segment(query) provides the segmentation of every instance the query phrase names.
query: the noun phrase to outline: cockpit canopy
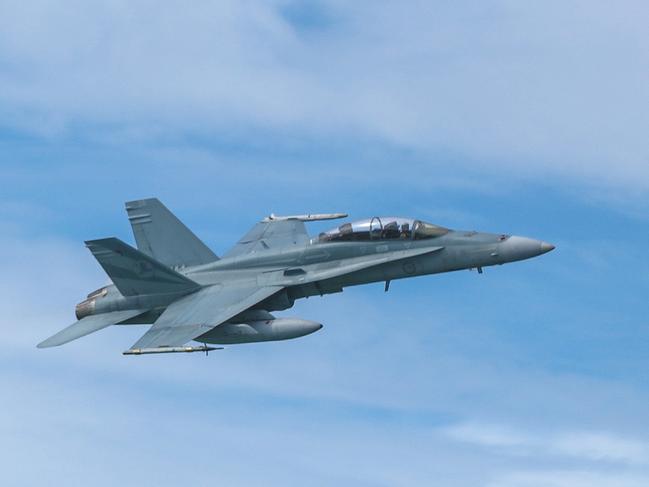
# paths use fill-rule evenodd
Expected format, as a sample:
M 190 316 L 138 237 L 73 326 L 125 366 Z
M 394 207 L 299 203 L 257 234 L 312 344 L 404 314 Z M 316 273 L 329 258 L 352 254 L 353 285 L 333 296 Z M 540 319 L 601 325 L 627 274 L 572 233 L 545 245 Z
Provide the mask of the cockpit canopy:
M 416 240 L 432 238 L 446 234 L 449 230 L 443 227 L 424 222 L 420 220 L 396 217 L 376 217 L 372 218 L 343 224 L 336 228 L 320 234 L 318 238 L 318 242 L 349 241 L 359 241 L 399 239 L 408 240 Z

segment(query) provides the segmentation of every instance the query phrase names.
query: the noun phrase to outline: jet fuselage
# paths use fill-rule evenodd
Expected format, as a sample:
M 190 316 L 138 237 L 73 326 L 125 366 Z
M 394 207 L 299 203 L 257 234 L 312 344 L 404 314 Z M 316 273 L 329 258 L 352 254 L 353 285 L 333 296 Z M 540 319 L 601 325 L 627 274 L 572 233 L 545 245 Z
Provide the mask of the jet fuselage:
M 272 215 L 256 224 L 221 259 L 202 242 L 156 198 L 127 202 L 126 207 L 137 245 L 136 249 L 114 237 L 86 241 L 86 246 L 111 278 L 112 284 L 92 293 L 76 307 L 77 322 L 39 344 L 43 348 L 61 345 L 111 325 L 153 324 L 149 329 L 125 354 L 132 354 L 208 351 L 207 343 L 243 343 L 291 339 L 311 333 L 323 327 L 318 322 L 296 318 L 277 318 L 270 313 L 291 308 L 297 299 L 340 292 L 346 287 L 384 281 L 386 292 L 392 280 L 476 268 L 481 274 L 483 268 L 538 256 L 553 249 L 551 244 L 528 238 L 499 234 L 452 230 L 413 218 L 379 217 L 345 223 L 309 238 L 304 222 L 342 218 L 347 214 L 314 214 L 279 217 Z M 199 347 L 185 345 L 191 340 L 204 344 Z

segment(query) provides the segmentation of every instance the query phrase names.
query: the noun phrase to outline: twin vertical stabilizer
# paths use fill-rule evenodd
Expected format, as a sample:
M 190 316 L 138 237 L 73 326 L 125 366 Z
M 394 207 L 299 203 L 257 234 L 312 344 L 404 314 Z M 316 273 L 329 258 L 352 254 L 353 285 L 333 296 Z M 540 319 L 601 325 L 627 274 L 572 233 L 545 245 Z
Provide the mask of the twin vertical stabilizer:
M 156 198 L 140 200 L 130 201 L 125 205 L 137 245 L 139 250 L 160 262 L 171 267 L 192 266 L 215 262 L 219 258 L 188 228 Z

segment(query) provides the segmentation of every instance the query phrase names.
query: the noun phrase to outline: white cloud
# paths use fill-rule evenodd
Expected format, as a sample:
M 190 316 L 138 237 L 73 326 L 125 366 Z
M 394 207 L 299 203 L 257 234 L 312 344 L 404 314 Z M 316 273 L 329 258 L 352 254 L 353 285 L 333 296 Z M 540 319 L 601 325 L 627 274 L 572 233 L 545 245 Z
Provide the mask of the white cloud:
M 72 305 L 105 277 L 83 246 L 64 239 L 43 237 L 38 240 L 19 233 L 0 237 L 0 250 L 5 262 L 0 284 L 4 345 L 0 363 L 1 398 L 0 434 L 4 455 L 0 460 L 9 484 L 38 485 L 44 475 L 66 485 L 83 485 L 90 476 L 99 485 L 134 483 L 178 484 L 190 476 L 199 485 L 208 485 L 216 479 L 227 485 L 291 485 L 308 476 L 314 485 L 428 485 L 431 477 L 452 486 L 499 485 L 539 485 L 544 481 L 576 481 L 622 479 L 641 478 L 646 444 L 642 435 L 634 440 L 617 431 L 641 421 L 646 416 L 646 394 L 617 383 L 536 371 L 516 365 L 516 354 L 488 333 L 461 321 L 452 303 L 445 303 L 439 287 L 435 299 L 435 321 L 421 320 L 430 310 L 429 287 L 422 281 L 418 292 L 403 291 L 406 284 L 395 286 L 387 301 L 376 302 L 380 286 L 350 289 L 343 294 L 301 302 L 286 315 L 316 317 L 325 323 L 325 330 L 299 341 L 236 347 L 205 357 L 123 357 L 119 354 L 143 332 L 141 327 L 110 328 L 56 349 L 36 350 L 35 344 L 72 321 Z M 609 469 L 588 477 L 560 470 L 568 463 L 575 468 L 602 462 Z M 508 415 L 514 424 L 544 424 L 556 432 L 539 436 L 524 427 L 500 426 Z M 453 419 L 489 417 L 494 421 L 438 427 Z M 39 211 L 5 204 L 5 215 Z M 547 469 L 528 471 L 530 459 L 541 457 Z M 585 422 L 601 425 L 596 431 L 574 427 Z M 537 409 L 542 400 L 547 417 L 537 417 Z
M 522 471 L 506 474 L 486 484 L 489 487 L 643 487 L 649 483 L 649 474 L 623 473 L 601 473 L 589 471 L 559 470 L 544 471 L 538 470 L 536 471 Z
M 75 2 L 62 9 L 55 1 L 4 3 L 0 15 L 0 61 L 5 68 L 0 79 L 1 119 L 6 126 L 54 135 L 94 127 L 138 137 L 181 133 L 234 134 L 247 140 L 263 133 L 283 138 L 298 136 L 379 140 L 419 151 L 424 160 L 435 160 L 440 151 L 459 154 L 463 165 L 488 172 L 552 178 L 560 174 L 591 188 L 624 188 L 636 192 L 634 198 L 644 198 L 649 187 L 649 153 L 646 148 L 649 71 L 646 60 L 649 38 L 644 21 L 647 2 L 547 2 L 537 5 L 504 0 L 478 4 L 433 2 L 321 2 L 319 12 L 327 20 L 314 27 L 297 24 L 282 12 L 295 7 L 295 2 L 197 2 L 190 8 L 178 2 Z
M 555 438 L 552 446 L 556 451 L 570 456 L 599 461 L 619 462 L 633 464 L 649 465 L 649 443 L 600 432 L 574 432 L 572 433 L 564 433 Z
M 516 456 L 530 456 L 540 460 L 549 457 L 565 457 L 586 462 L 609 463 L 616 463 L 630 465 L 649 466 L 649 442 L 620 436 L 616 434 L 598 431 L 575 431 L 565 430 L 554 432 L 543 430 L 522 430 L 503 425 L 475 423 L 463 423 L 444 428 L 443 433 L 454 440 L 487 448 L 493 448 L 504 454 Z
M 119 354 L 143 332 L 141 327 L 110 328 L 57 349 L 37 350 L 35 344 L 73 320 L 73 304 L 106 278 L 81 243 L 47 236 L 32 221 L 57 217 L 37 206 L 0 202 L 0 217 L 17 228 L 0 236 L 3 271 L 0 275 L 0 303 L 4 345 L 0 360 L 0 444 L 5 455 L 0 460 L 8 484 L 39 485 L 44 477 L 68 485 L 85 485 L 90 477 L 97 485 L 136 484 L 176 485 L 182 483 L 239 485 L 298 484 L 308 477 L 313 485 L 429 485 L 432 477 L 441 485 L 548 486 L 581 485 L 634 487 L 646 479 L 646 391 L 614 377 L 608 380 L 559 372 L 521 359 L 529 350 L 507 342 L 508 330 L 499 329 L 498 309 L 476 316 L 476 302 L 512 291 L 493 280 L 478 284 L 457 274 L 409 283 L 395 283 L 386 297 L 380 285 L 348 290 L 343 294 L 305 301 L 283 314 L 323 320 L 326 329 L 302 340 L 236 347 L 205 357 L 123 357 Z M 641 257 L 623 246 L 626 262 L 607 250 L 622 248 L 614 242 L 580 242 L 584 246 L 611 256 L 610 269 L 594 259 L 580 259 L 579 279 L 590 280 L 604 271 L 609 274 Z M 536 310 L 546 282 L 525 279 L 527 306 Z M 460 296 L 445 291 L 454 280 L 463 284 Z M 593 324 L 583 321 L 571 324 L 574 334 Z M 588 301 L 574 311 L 601 312 Z M 557 272 L 562 263 L 547 262 L 548 272 Z M 559 279 L 567 288 L 578 287 L 579 281 Z M 451 421 L 461 421 L 454 426 L 438 427 Z M 123 231 L 129 229 L 122 213 Z M 559 342 L 565 334 L 551 335 Z M 627 433 L 637 427 L 637 436 Z

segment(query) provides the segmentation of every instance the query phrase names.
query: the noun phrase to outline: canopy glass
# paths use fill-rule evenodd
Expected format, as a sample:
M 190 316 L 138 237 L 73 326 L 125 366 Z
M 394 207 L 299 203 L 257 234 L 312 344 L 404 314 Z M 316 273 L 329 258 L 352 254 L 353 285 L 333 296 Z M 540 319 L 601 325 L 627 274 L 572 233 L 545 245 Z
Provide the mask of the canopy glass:
M 329 231 L 321 233 L 317 239 L 321 242 L 344 241 L 395 240 L 393 239 L 414 240 L 433 238 L 446 234 L 449 230 L 443 227 L 414 219 L 397 217 L 376 217 L 372 218 L 343 224 Z

